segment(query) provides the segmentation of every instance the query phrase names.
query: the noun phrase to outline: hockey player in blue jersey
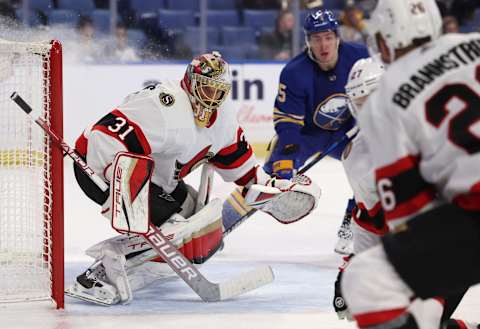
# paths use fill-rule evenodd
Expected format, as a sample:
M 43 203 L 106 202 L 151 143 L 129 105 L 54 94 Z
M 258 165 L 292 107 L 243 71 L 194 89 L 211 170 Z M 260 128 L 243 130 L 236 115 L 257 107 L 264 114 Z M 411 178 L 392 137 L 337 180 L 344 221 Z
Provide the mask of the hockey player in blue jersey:
M 304 52 L 298 55 L 288 62 L 281 72 L 278 93 L 273 114 L 275 129 L 277 134 L 269 147 L 270 155 L 267 159 L 264 168 L 267 173 L 284 178 L 291 178 L 307 159 L 316 153 L 322 152 L 335 142 L 344 136 L 346 132 L 354 126 L 354 120 L 351 116 L 346 106 L 347 98 L 344 88 L 351 68 L 358 59 L 369 57 L 367 49 L 364 45 L 340 41 L 338 34 L 338 22 L 331 10 L 319 10 L 307 16 L 304 25 L 305 38 L 307 46 Z M 355 204 L 352 198 L 348 204 L 344 220 L 339 231 L 339 241 L 334 249 L 340 253 L 350 253 L 351 232 L 349 226 L 351 211 Z M 346 142 L 333 150 L 329 156 L 339 160 Z

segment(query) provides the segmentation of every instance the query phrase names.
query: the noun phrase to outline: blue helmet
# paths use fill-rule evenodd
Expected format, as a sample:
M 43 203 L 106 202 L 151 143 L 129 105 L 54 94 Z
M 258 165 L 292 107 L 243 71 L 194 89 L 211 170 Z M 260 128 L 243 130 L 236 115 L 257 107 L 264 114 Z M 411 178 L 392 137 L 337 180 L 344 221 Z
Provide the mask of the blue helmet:
M 304 31 L 306 36 L 307 36 L 313 33 L 331 31 L 335 32 L 337 35 L 337 30 L 339 26 L 339 23 L 334 14 L 331 10 L 323 10 L 321 9 L 316 11 L 309 14 L 306 18 L 304 24 Z

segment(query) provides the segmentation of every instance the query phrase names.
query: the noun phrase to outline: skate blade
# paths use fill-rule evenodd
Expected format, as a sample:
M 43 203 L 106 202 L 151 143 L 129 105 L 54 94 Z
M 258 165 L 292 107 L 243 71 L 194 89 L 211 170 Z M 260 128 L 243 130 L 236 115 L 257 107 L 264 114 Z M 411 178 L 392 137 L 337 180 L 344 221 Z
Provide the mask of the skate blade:
M 103 306 L 110 306 L 118 304 L 118 300 L 112 299 L 100 299 L 97 297 L 92 296 L 87 294 L 80 293 L 69 290 L 71 289 L 66 289 L 65 291 L 65 295 L 66 295 L 73 298 L 92 303 Z

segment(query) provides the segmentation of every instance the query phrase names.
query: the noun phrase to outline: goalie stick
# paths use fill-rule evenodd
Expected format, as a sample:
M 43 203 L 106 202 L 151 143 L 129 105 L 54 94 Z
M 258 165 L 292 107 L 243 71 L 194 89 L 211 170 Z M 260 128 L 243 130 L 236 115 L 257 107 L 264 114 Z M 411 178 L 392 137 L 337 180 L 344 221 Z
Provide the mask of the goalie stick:
M 272 282 L 274 278 L 273 272 L 270 266 L 263 266 L 234 278 L 225 282 L 215 283 L 208 281 L 189 260 L 175 247 L 161 231 L 149 222 L 149 228 L 148 232 L 142 235 L 146 241 L 165 261 L 177 274 L 184 281 L 194 290 L 203 301 L 210 302 L 220 301 L 232 298 Z M 60 146 L 63 150 L 92 180 L 102 191 L 106 191 L 108 186 L 69 145 L 64 142 L 62 138 L 55 133 L 42 118 L 38 118 L 34 119 L 31 115 L 32 109 L 15 91 L 11 96 L 12 100 L 33 120 L 49 135 L 56 144 Z
M 324 158 L 337 148 L 338 146 L 347 141 L 351 140 L 355 137 L 359 130 L 357 126 L 356 126 L 351 129 L 344 134 L 341 138 L 331 143 L 327 149 L 323 152 L 318 154 L 310 161 L 300 168 L 296 174 L 297 175 L 303 174 Z M 258 209 L 252 208 L 245 204 L 244 205 L 240 205 L 242 197 L 239 195 L 238 191 L 235 191 L 229 195 L 226 202 L 229 202 L 235 204 L 245 213 L 239 218 L 228 226 L 229 227 L 224 227 L 224 231 L 223 233 L 224 237 L 231 233 L 234 230 L 257 211 Z
M 206 163 L 202 166 L 201 179 L 199 185 L 197 198 L 195 208 L 195 213 L 205 206 L 209 202 L 213 181 L 214 170 L 211 164 Z

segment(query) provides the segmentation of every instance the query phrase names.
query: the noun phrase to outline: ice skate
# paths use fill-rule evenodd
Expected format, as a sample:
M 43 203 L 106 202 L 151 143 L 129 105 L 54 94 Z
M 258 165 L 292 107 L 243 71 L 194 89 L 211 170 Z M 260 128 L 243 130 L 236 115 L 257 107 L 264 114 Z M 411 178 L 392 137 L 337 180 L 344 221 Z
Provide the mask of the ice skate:
M 85 272 L 78 276 L 73 284 L 65 290 L 65 294 L 71 297 L 101 305 L 108 306 L 116 304 L 120 301 L 120 298 L 116 288 L 112 285 L 108 283 L 103 265 L 99 263 L 96 267 L 87 269 Z

